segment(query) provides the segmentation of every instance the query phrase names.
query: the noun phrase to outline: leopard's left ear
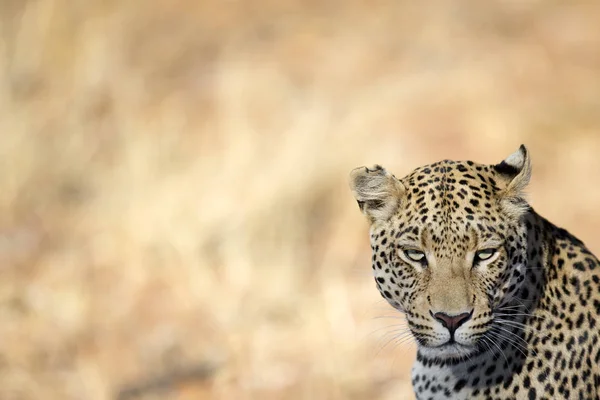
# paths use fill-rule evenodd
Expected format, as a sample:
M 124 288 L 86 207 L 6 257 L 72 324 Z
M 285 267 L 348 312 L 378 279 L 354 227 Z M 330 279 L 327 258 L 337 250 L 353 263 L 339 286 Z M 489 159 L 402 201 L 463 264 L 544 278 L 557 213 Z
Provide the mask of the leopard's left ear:
M 510 155 L 501 162 L 493 167 L 503 180 L 503 187 L 501 191 L 501 196 L 506 207 L 504 208 L 512 214 L 522 214 L 528 206 L 525 200 L 525 196 L 524 191 L 530 180 L 532 168 L 528 150 L 523 144 L 519 149 Z

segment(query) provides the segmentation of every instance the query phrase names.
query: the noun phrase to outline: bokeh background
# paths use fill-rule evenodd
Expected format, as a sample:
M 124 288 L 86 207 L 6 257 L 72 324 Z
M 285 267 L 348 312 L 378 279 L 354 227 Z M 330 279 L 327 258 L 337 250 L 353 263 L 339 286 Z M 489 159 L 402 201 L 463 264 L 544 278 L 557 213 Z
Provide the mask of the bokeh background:
M 585 1 L 446 1 L 424 2 L 392 0 L 3 0 L 0 4 L 0 399 L 59 399 L 412 399 L 409 377 L 415 346 L 397 339 L 403 322 L 380 298 L 371 277 L 367 227 L 346 185 L 350 169 L 379 162 L 401 177 L 417 166 L 446 158 L 495 163 L 526 143 L 535 163 L 529 198 L 539 212 L 577 234 L 593 251 L 600 252 L 600 2 Z

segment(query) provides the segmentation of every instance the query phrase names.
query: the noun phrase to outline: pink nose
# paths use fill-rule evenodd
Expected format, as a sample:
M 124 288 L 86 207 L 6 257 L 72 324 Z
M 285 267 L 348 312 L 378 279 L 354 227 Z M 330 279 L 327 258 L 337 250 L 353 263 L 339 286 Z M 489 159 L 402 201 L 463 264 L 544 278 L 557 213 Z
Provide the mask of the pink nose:
M 430 310 L 430 314 L 445 327 L 449 330 L 451 335 L 463 324 L 470 319 L 472 315 L 472 311 L 452 316 L 442 312 L 432 313 Z

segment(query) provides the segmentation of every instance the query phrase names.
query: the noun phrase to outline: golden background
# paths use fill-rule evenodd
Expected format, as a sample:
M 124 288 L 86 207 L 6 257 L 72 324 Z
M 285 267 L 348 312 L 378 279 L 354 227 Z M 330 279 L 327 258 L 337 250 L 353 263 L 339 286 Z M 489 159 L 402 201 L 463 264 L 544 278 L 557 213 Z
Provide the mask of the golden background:
M 415 346 L 395 342 L 393 333 L 403 322 L 379 296 L 371 277 L 367 226 L 347 187 L 348 172 L 356 166 L 380 163 L 400 177 L 420 165 L 447 158 L 496 163 L 525 143 L 535 164 L 529 199 L 540 213 L 573 232 L 600 253 L 600 2 L 587 1 L 474 1 L 324 0 L 201 0 L 3 0 L 0 11 L 0 399 L 50 399 L 411 399 L 409 372 Z

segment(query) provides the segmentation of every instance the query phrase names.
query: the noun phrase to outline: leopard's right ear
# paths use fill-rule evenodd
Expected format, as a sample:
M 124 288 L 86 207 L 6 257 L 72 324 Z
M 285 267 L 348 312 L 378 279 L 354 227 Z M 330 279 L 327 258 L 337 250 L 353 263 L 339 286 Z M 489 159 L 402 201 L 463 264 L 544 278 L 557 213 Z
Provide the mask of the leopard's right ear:
M 369 219 L 372 223 L 378 221 L 385 221 L 392 217 L 397 211 L 405 191 L 404 185 L 396 178 L 379 165 L 375 165 L 373 168 L 361 167 L 352 170 L 350 174 L 350 186 L 361 210 Z

